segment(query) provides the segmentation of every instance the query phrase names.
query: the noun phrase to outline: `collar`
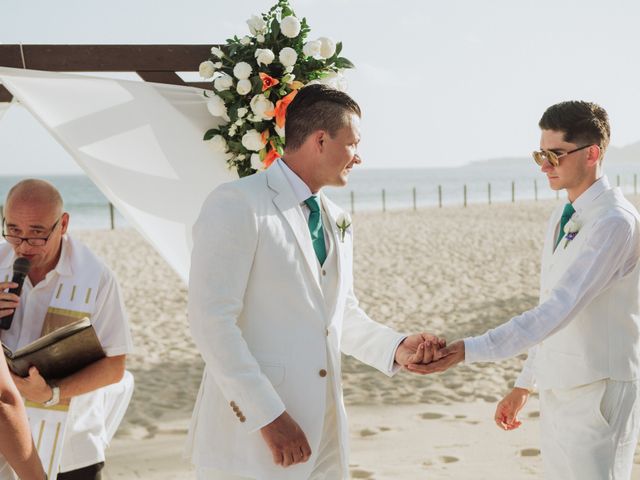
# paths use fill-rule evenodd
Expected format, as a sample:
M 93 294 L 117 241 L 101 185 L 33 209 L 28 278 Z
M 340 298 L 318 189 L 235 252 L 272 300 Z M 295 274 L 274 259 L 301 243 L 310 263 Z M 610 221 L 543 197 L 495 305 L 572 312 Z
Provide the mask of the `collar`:
M 280 157 L 277 162 L 285 176 L 292 189 L 298 203 L 301 204 L 306 200 L 313 195 L 310 189 L 302 179 L 292 170 L 288 166 Z
M 62 238 L 62 244 L 60 257 L 57 264 L 52 271 L 53 271 L 62 276 L 71 276 L 73 272 L 72 271 L 70 259 L 70 252 L 71 248 L 70 244 L 70 240 L 66 234 Z M 16 257 L 15 252 L 12 248 L 11 253 L 4 258 L 0 263 L 0 268 L 11 268 Z
M 572 204 L 576 212 L 579 214 L 583 211 L 588 208 L 591 203 L 598 197 L 607 190 L 611 189 L 610 183 L 605 174 L 597 180 L 584 192 L 575 200 Z

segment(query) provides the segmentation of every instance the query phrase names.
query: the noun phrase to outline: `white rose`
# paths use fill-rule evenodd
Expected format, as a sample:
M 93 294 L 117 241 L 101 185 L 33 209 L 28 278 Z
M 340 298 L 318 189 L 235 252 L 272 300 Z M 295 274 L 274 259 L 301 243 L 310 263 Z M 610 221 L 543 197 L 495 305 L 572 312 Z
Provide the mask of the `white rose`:
M 320 52 L 320 57 L 327 59 L 331 57 L 335 54 L 336 48 L 335 42 L 329 38 L 325 37 L 322 37 L 317 40 L 321 43 Z
M 290 67 L 295 65 L 298 56 L 296 51 L 290 47 L 285 47 L 280 51 L 279 56 L 279 60 L 282 65 L 286 67 Z
M 255 35 L 262 32 L 266 29 L 266 23 L 262 17 L 256 15 L 252 15 L 250 19 L 246 21 L 252 35 Z
M 348 228 L 351 226 L 352 220 L 349 214 L 344 211 L 337 215 L 336 222 L 337 227 L 340 231 L 341 241 L 344 242 L 345 234 Z
M 323 84 L 335 89 L 342 91 L 347 91 L 347 83 L 345 78 L 340 72 L 330 72 L 320 79 L 308 83 L 308 85 L 316 83 Z
M 223 74 L 215 79 L 214 82 L 214 88 L 218 91 L 222 91 L 227 90 L 233 86 L 233 79 L 229 75 Z
M 313 40 L 315 41 L 310 41 L 306 43 L 303 47 L 303 52 L 305 56 L 316 57 L 320 55 L 321 46 L 322 46 L 321 42 L 317 40 Z
M 274 104 L 270 101 L 263 95 L 259 93 L 259 95 L 254 96 L 250 102 L 251 109 L 255 115 L 259 120 L 268 120 L 273 118 L 273 114 L 267 116 L 266 112 L 274 111 Z
M 580 220 L 577 214 L 578 213 L 574 213 L 570 219 L 565 225 L 564 228 L 564 232 L 565 234 L 576 233 L 579 231 L 581 225 L 580 224 Z
M 244 36 L 240 41 L 241 44 L 247 46 L 245 45 L 249 45 L 251 42 L 251 37 L 247 36 Z
M 285 138 L 285 128 L 280 128 L 280 127 L 276 125 L 275 128 L 276 133 L 282 138 Z
M 211 53 L 219 58 L 222 58 L 224 55 L 223 51 L 220 48 L 216 47 L 212 47 L 211 49 Z
M 259 43 L 263 43 L 265 40 L 265 39 L 264 35 L 260 34 L 259 33 L 256 37 L 257 42 Z
M 215 96 L 210 97 L 207 103 L 207 107 L 212 116 L 217 117 L 221 117 L 228 121 L 230 120 L 227 113 L 227 109 L 223 100 L 219 96 L 213 95 Z
M 268 65 L 272 63 L 275 57 L 274 53 L 269 49 L 256 49 L 255 56 L 258 65 Z
M 238 118 L 242 118 L 248 113 L 248 109 L 244 107 L 242 107 L 237 110 L 237 112 Z
M 215 151 L 221 152 L 223 153 L 227 151 L 227 143 L 223 136 L 219 135 L 215 135 L 210 141 L 210 142 L 213 147 Z
M 262 170 L 264 166 L 262 162 L 258 153 L 253 153 L 250 158 L 251 162 L 251 168 L 255 169 L 256 170 Z
M 241 141 L 242 145 L 248 150 L 257 152 L 263 148 L 264 144 L 262 140 L 260 132 L 254 129 L 251 129 L 244 134 Z
M 249 78 L 252 72 L 252 67 L 248 63 L 244 62 L 239 62 L 234 66 L 233 73 L 236 78 L 240 80 Z
M 352 220 L 349 214 L 349 213 L 343 211 L 343 212 L 339 213 L 337 217 L 336 218 L 336 223 L 339 228 L 344 229 L 349 228 L 347 227 L 351 226 Z
M 236 90 L 239 95 L 245 95 L 252 91 L 252 85 L 250 80 L 246 79 L 241 79 L 243 80 L 239 80 L 237 85 Z
M 301 28 L 300 21 L 296 17 L 292 16 L 287 16 L 282 20 L 280 25 L 282 34 L 289 38 L 294 38 L 298 36 L 300 32 Z
M 215 66 L 213 62 L 209 61 L 203 61 L 199 66 L 199 74 L 202 78 L 207 79 L 213 77 L 213 76 L 215 72 Z

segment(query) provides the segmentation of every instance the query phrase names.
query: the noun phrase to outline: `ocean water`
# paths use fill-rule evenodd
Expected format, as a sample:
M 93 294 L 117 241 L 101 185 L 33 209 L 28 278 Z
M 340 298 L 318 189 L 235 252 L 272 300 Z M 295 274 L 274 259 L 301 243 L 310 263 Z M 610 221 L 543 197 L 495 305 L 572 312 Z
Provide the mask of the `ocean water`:
M 513 194 L 516 201 L 533 200 L 537 193 L 538 199 L 555 198 L 557 194 L 549 188 L 546 178 L 532 161 L 522 159 L 474 163 L 466 166 L 453 168 L 397 169 L 353 169 L 348 186 L 341 188 L 326 188 L 326 193 L 346 211 L 382 211 L 384 189 L 384 206 L 385 210 L 412 209 L 414 204 L 414 188 L 416 208 L 432 207 L 440 204 L 439 189 L 442 193 L 441 202 L 443 207 L 464 205 L 464 189 L 466 185 L 468 203 L 489 203 L 489 183 L 491 191 L 491 203 L 511 202 Z M 56 185 L 63 195 L 66 210 L 72 215 L 71 228 L 110 228 L 110 213 L 108 201 L 95 185 L 85 175 L 72 176 L 47 176 L 43 177 Z M 617 161 L 605 166 L 605 171 L 613 185 L 619 184 L 625 194 L 632 195 L 640 189 L 640 159 L 636 161 Z M 10 187 L 23 178 L 18 176 L 0 176 L 0 205 L 3 201 Z M 126 220 L 115 210 L 115 228 L 127 226 Z M 560 192 L 560 198 L 564 198 L 564 192 Z

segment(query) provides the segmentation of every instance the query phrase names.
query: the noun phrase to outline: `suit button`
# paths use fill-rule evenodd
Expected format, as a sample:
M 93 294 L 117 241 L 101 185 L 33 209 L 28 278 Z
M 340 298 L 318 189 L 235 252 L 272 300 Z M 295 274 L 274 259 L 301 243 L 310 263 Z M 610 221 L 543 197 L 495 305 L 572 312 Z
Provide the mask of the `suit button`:
M 325 276 L 326 276 L 326 270 L 323 269 L 322 271 L 322 275 Z
M 230 404 L 231 407 L 236 407 L 236 403 L 233 401 L 231 401 Z
M 326 328 L 326 336 L 329 336 L 329 332 L 330 333 L 328 328 L 327 330 Z
M 244 423 L 246 420 L 247 419 L 243 416 L 242 415 L 239 419 L 241 423 Z
M 327 373 L 328 372 L 324 369 L 321 369 L 319 372 L 319 376 L 322 377 L 326 377 Z

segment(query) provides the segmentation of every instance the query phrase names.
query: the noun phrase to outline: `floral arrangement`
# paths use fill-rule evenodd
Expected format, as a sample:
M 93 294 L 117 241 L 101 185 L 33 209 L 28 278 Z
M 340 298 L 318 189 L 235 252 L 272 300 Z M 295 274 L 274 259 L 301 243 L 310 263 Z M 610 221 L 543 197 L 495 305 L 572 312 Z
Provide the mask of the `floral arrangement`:
M 275 159 L 283 155 L 285 142 L 284 129 L 287 108 L 301 87 L 315 83 L 325 83 L 342 90 L 346 88 L 342 70 L 354 67 L 349 60 L 340 56 L 342 44 L 325 37 L 307 41 L 310 29 L 305 18 L 299 20 L 286 0 L 279 0 L 267 13 L 260 16 L 253 15 L 247 22 L 250 35 L 228 39 L 225 45 L 211 48 L 211 57 L 200 64 L 199 73 L 204 79 L 212 79 L 213 93 L 205 91 L 209 111 L 213 116 L 221 118 L 222 122 L 218 127 L 210 129 L 204 134 L 204 140 L 211 141 L 217 150 L 225 153 L 229 167 L 236 169 L 241 178 L 269 167 Z
M 581 225 L 579 218 L 577 213 L 574 213 L 564 227 L 564 233 L 566 234 L 565 239 L 564 248 L 566 249 L 569 242 L 573 240 L 577 235 L 580 229 Z
M 351 216 L 346 212 L 344 211 L 337 215 L 336 221 L 336 225 L 339 230 L 342 242 L 344 242 L 345 235 L 347 231 L 351 226 L 352 222 Z

